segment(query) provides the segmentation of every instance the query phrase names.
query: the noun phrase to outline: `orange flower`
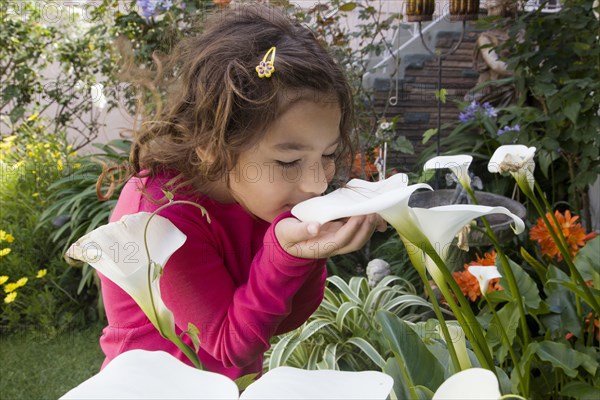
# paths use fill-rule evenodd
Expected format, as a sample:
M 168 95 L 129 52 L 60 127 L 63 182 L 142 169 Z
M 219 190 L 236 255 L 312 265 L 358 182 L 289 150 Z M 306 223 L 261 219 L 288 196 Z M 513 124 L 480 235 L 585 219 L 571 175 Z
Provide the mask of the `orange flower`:
M 585 243 L 595 237 L 595 232 L 587 235 L 581 224 L 576 222 L 580 216 L 572 216 L 568 209 L 564 215 L 557 210 L 555 215 L 563 235 L 567 241 L 567 248 L 572 258 L 579 249 L 585 245 Z M 558 261 L 562 261 L 562 255 L 559 250 L 547 227 L 542 218 L 538 218 L 537 224 L 531 228 L 529 235 L 530 239 L 538 242 L 541 248 L 542 254 L 552 257 L 557 257 Z M 550 223 L 554 232 L 558 232 L 554 221 L 551 214 L 547 212 L 546 216 Z
M 373 161 L 377 159 L 379 152 L 379 147 L 375 147 L 371 152 L 364 153 L 357 153 L 353 164 L 351 173 L 352 177 L 355 177 L 361 179 L 365 178 L 369 180 L 373 179 L 377 175 L 379 171 Z
M 231 1 L 232 0 L 213 0 L 213 3 L 218 6 L 222 8 L 227 6 Z
M 470 273 L 468 271 L 469 266 L 473 265 L 486 266 L 495 266 L 496 252 L 494 251 L 483 254 L 483 257 L 476 256 L 476 260 L 464 265 L 465 269 L 464 271 L 457 272 L 453 272 L 453 276 L 464 295 L 468 297 L 471 301 L 475 301 L 482 295 L 479 284 L 476 278 Z M 494 279 L 489 282 L 488 292 L 490 291 L 503 290 L 499 283 L 499 279 Z

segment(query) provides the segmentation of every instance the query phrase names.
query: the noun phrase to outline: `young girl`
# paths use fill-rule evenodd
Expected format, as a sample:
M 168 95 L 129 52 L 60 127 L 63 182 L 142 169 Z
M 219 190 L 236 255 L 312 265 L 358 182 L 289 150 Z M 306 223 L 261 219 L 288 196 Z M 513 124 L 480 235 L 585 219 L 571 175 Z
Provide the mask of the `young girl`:
M 174 314 L 178 332 L 186 329 L 190 321 L 200 330 L 201 347 L 198 354 L 206 369 L 234 378 L 261 371 L 264 352 L 268 349 L 271 337 L 299 327 L 315 310 L 322 300 L 326 275 L 325 260 L 328 256 L 355 251 L 364 245 L 376 228 L 385 229 L 385 224 L 373 214 L 322 224 L 294 219 L 289 210 L 298 203 L 323 193 L 334 175 L 337 161 L 349 159 L 352 102 L 350 91 L 341 70 L 308 30 L 271 8 L 254 5 L 215 14 L 200 37 L 188 38 L 177 47 L 165 71 L 174 71 L 176 86 L 156 122 L 147 122 L 137 131 L 131 155 L 134 177 L 125 185 L 110 221 L 117 221 L 124 215 L 143 211 L 154 212 L 165 200 L 162 190 L 173 191 L 176 200 L 188 200 L 203 206 L 208 212 L 211 222 L 204 218 L 197 207 L 175 204 L 160 212 L 187 236 L 186 243 L 169 259 L 161 279 L 161 292 L 165 302 Z M 107 278 L 101 277 L 103 296 L 108 322 L 100 341 L 107 363 L 120 353 L 133 349 L 163 350 L 188 363 L 187 359 L 173 344 L 162 337 L 131 298 Z

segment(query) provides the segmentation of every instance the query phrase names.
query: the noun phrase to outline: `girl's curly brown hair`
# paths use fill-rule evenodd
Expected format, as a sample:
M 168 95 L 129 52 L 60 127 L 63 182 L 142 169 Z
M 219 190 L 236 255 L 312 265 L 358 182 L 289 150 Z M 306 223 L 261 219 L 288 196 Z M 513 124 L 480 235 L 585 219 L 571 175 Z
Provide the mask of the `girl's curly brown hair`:
M 133 176 L 151 176 L 164 169 L 178 171 L 175 189 L 186 186 L 195 191 L 202 191 L 203 183 L 227 177 L 227 172 L 234 168 L 241 152 L 258 143 L 267 127 L 291 105 L 300 100 L 337 103 L 342 111 L 340 126 L 341 138 L 337 160 L 338 168 L 346 167 L 352 152 L 351 128 L 353 115 L 351 91 L 341 68 L 321 45 L 309 29 L 290 19 L 280 11 L 267 5 L 241 5 L 218 11 L 209 17 L 201 35 L 183 39 L 164 62 L 158 62 L 156 88 L 164 88 L 167 94 L 164 107 L 158 106 L 155 116 L 134 130 L 134 138 L 129 161 Z M 272 46 L 276 46 L 275 71 L 270 78 L 259 78 L 255 68 Z M 202 159 L 201 154 L 211 154 L 210 162 Z

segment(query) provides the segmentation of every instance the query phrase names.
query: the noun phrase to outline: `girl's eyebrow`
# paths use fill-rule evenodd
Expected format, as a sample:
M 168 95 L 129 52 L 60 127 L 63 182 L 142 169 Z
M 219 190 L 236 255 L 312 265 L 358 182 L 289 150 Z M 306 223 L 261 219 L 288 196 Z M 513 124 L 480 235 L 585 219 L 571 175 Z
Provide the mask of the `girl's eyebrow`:
M 279 143 L 274 145 L 273 147 L 278 150 L 285 151 L 313 151 L 314 147 L 310 144 L 306 143 L 292 142 L 285 142 Z M 334 142 L 327 146 L 327 148 L 331 147 L 339 143 L 340 139 L 341 138 L 337 138 Z

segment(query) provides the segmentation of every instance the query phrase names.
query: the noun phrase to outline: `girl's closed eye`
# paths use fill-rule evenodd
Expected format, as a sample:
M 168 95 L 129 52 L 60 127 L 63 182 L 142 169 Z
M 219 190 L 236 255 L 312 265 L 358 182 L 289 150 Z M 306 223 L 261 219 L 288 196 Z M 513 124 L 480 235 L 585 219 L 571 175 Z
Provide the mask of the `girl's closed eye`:
M 296 166 L 299 164 L 300 160 L 298 160 L 300 159 L 289 162 L 281 161 L 280 160 L 276 160 L 276 163 L 280 166 L 284 168 L 288 168 Z

